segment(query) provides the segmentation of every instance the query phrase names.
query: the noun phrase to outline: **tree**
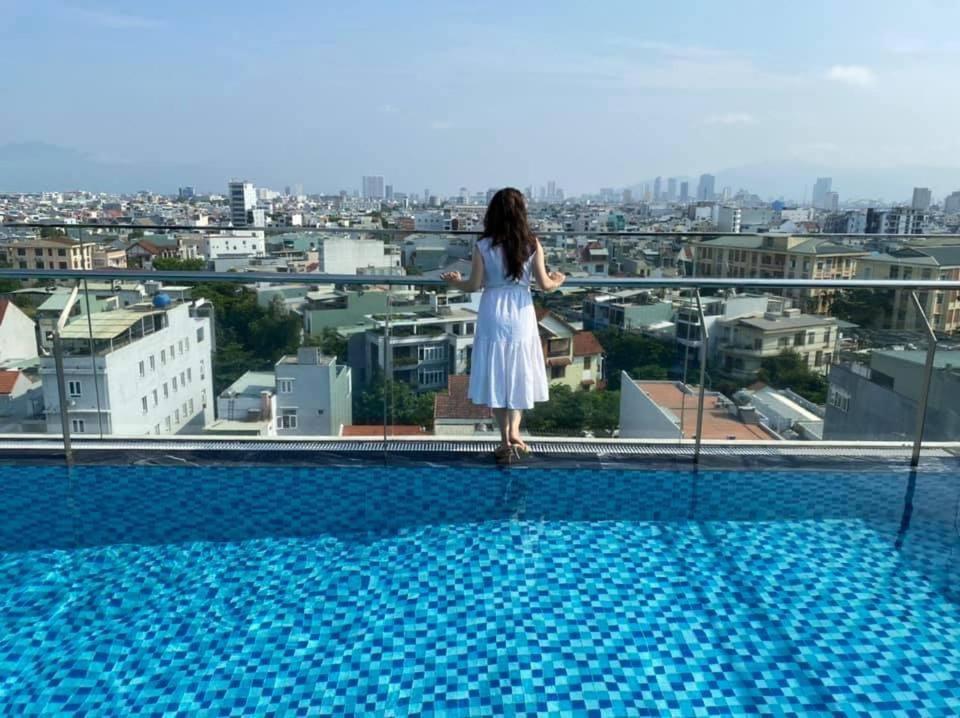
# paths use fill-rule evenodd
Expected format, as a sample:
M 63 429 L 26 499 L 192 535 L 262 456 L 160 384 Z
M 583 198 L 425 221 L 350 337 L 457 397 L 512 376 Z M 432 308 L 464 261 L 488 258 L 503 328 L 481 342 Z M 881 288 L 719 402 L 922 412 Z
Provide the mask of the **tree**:
M 831 316 L 868 328 L 882 328 L 888 318 L 893 317 L 894 301 L 894 292 L 890 290 L 883 290 L 867 288 L 840 290 L 833 294 L 829 312 Z
M 159 257 L 153 260 L 152 265 L 155 270 L 162 271 L 198 271 L 203 270 L 206 266 L 206 262 L 200 258 L 193 258 L 183 259 L 175 257 Z
M 615 330 L 605 330 L 597 333 L 597 338 L 604 350 L 608 388 L 615 390 L 620 388 L 620 371 L 626 371 L 634 378 L 654 379 L 667 378 L 669 372 L 675 364 L 675 349 L 671 344 L 637 334 Z
M 40 237 L 45 239 L 52 238 L 60 238 L 66 236 L 66 232 L 63 228 L 57 227 L 41 227 L 40 232 Z
M 14 279 L 0 279 L 0 295 L 7 294 L 17 290 L 21 288 L 21 282 Z M 10 268 L 9 263 L 0 261 L 0 268 Z
M 129 233 L 128 238 L 130 241 L 143 238 L 145 235 L 143 229 L 134 229 Z
M 551 387 L 549 401 L 537 405 L 525 414 L 525 425 L 528 430 L 538 433 L 560 435 L 578 435 L 585 430 L 604 436 L 610 436 L 619 425 L 619 409 L 620 395 L 618 391 L 575 391 L 565 384 L 555 384 Z
M 313 347 L 319 347 L 324 355 L 335 356 L 344 361 L 347 356 L 348 344 L 347 339 L 340 335 L 334 328 L 326 327 L 319 336 L 313 335 L 307 337 L 304 342 L 304 346 Z
M 364 391 L 355 395 L 353 410 L 353 419 L 355 424 L 397 424 L 414 425 L 432 428 L 433 423 L 434 393 L 416 394 L 407 382 L 386 381 L 382 374 L 377 374 Z M 386 413 L 389 418 L 385 419 L 384 408 L 386 394 Z
M 788 388 L 812 402 L 819 404 L 825 403 L 828 383 L 823 376 L 810 370 L 799 353 L 787 349 L 776 356 L 763 359 L 758 375 L 758 379 L 777 388 Z

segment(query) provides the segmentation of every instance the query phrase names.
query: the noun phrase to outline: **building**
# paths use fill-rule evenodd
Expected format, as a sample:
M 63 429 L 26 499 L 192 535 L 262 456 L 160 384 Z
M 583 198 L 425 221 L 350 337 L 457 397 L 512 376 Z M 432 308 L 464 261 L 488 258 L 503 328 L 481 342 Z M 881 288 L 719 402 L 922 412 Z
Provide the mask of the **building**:
M 871 208 L 867 210 L 865 226 L 865 232 L 869 234 L 892 234 L 901 235 L 922 234 L 926 233 L 929 218 L 924 211 L 901 207 L 887 210 L 880 210 Z
M 621 375 L 620 410 L 620 438 L 665 439 L 696 439 L 697 409 L 700 394 L 698 388 L 671 381 L 634 381 L 625 371 Z M 708 440 L 771 440 L 779 438 L 761 425 L 755 412 L 741 410 L 731 401 L 718 392 L 705 391 L 701 438 Z
M 662 178 L 659 176 L 657 176 L 654 181 L 653 186 L 653 200 L 658 203 L 662 197 Z
M 72 433 L 129 435 L 199 433 L 213 419 L 212 370 L 213 336 L 212 307 L 202 299 L 166 304 L 168 299 L 159 294 L 152 302 L 107 312 L 100 312 L 71 321 L 62 331 L 64 375 L 69 404 L 65 409 Z M 53 356 L 43 356 L 40 366 L 48 432 L 60 433 L 60 404 Z M 94 354 L 91 356 L 91 327 Z
M 770 311 L 781 312 L 786 301 L 780 297 L 752 294 L 731 294 L 718 296 L 705 296 L 701 298 L 701 308 L 703 312 L 708 344 L 707 349 L 708 363 L 712 363 L 716 359 L 720 333 L 714 330 L 716 323 L 721 320 L 728 320 L 743 316 L 758 316 Z M 694 366 L 698 365 L 703 333 L 701 329 L 699 313 L 695 299 L 687 297 L 681 301 L 675 312 L 674 338 L 677 344 L 683 350 L 685 361 L 689 359 Z
M 921 187 L 915 187 L 913 191 L 911 206 L 912 210 L 926 211 L 930 208 L 931 202 L 931 191 L 929 188 Z
M 825 238 L 795 236 L 786 234 L 768 234 L 756 236 L 728 235 L 691 243 L 694 253 L 694 271 L 696 276 L 729 278 L 752 277 L 775 279 L 849 279 L 854 277 L 858 258 L 868 255 L 865 250 L 832 242 Z M 785 295 L 803 301 L 807 311 L 820 314 L 827 312 L 832 290 L 813 288 L 784 290 Z
M 5 366 L 12 362 L 34 359 L 38 357 L 38 343 L 36 325 L 19 307 L 9 300 L 4 298 L 0 298 L 0 366 Z
M 666 200 L 670 202 L 675 202 L 677 198 L 677 178 L 668 178 L 667 185 Z
M 828 204 L 828 195 L 831 191 L 832 185 L 832 178 L 828 177 L 818 177 L 813 187 L 812 200 L 812 204 L 815 209 L 829 209 Z
M 240 436 L 275 436 L 277 432 L 275 420 L 276 414 L 276 381 L 273 373 L 248 371 L 243 374 L 217 397 L 217 419 L 204 427 L 204 434 Z
M 266 256 L 265 238 L 263 231 L 253 230 L 235 230 L 227 233 L 209 234 L 203 235 L 200 246 L 200 252 L 208 261 L 215 263 L 219 260 L 246 260 Z
M 742 211 L 739 207 L 725 206 L 716 206 L 716 218 L 715 223 L 719 231 L 727 233 L 738 233 L 741 231 Z
M 836 212 L 826 216 L 823 220 L 822 225 L 823 232 L 829 234 L 861 234 L 866 232 L 866 213 L 861 211 L 848 211 L 846 212 Z
M 364 176 L 362 179 L 362 197 L 365 199 L 376 199 L 381 200 L 385 198 L 384 176 Z
M 684 181 L 680 183 L 680 190 L 679 201 L 682 203 L 687 203 L 689 200 L 689 181 Z
M 697 191 L 697 201 L 712 201 L 715 197 L 715 176 L 708 174 L 704 174 L 700 176 Z
M 544 309 L 536 309 L 543 354 L 545 359 L 548 382 L 552 384 L 563 384 L 574 390 L 593 390 L 603 387 L 603 349 L 593 333 L 589 331 L 578 331 L 569 324 L 557 316 Z
M 25 372 L 18 369 L 0 369 L 0 434 L 23 433 L 43 433 L 47 427 L 43 415 L 43 393 L 40 383 L 32 380 Z
M 943 210 L 945 214 L 960 214 L 960 191 L 956 191 L 945 197 L 943 204 Z
M 360 273 L 359 270 L 370 267 L 383 268 L 400 266 L 399 256 L 385 254 L 385 245 L 381 239 L 357 239 L 346 237 L 321 237 L 316 239 L 316 250 L 318 254 L 318 271 L 322 273 L 354 275 Z
M 393 185 L 387 184 L 385 187 L 385 197 L 386 201 L 390 202 L 394 200 L 394 190 Z
M 276 364 L 274 370 L 277 394 L 275 423 L 277 435 L 340 436 L 345 426 L 352 424 L 352 380 L 350 367 L 342 364 L 337 364 L 337 357 L 323 355 L 318 347 L 301 347 L 296 356 L 284 356 Z
M 4 260 L 13 268 L 32 269 L 88 270 L 93 268 L 93 255 L 97 245 L 91 242 L 84 243 L 66 236 L 59 236 L 15 241 L 0 249 Z
M 859 258 L 856 278 L 865 280 L 910 279 L 931 280 L 960 280 L 960 246 L 938 247 L 906 247 L 887 254 L 873 254 Z M 960 330 L 960 293 L 956 290 L 917 291 L 917 296 L 932 327 L 939 332 L 952 333 Z M 914 330 L 920 325 L 910 290 L 894 290 L 893 311 L 885 316 L 885 328 L 900 330 Z
M 826 375 L 838 352 L 840 331 L 835 318 L 801 314 L 798 309 L 787 309 L 779 314 L 769 312 L 762 315 L 719 320 L 716 325 L 718 359 L 723 373 L 734 378 L 745 379 L 756 376 L 764 360 L 788 351 L 798 353 L 810 371 Z
M 592 276 L 606 276 L 609 272 L 609 252 L 605 246 L 599 242 L 594 241 L 586 244 L 579 249 L 579 253 L 578 262 L 580 270 Z
M 780 390 L 764 385 L 757 388 L 748 388 L 738 391 L 733 397 L 739 406 L 750 407 L 756 410 L 761 424 L 785 439 L 822 440 L 825 408 L 812 403 L 789 389 Z
M 868 364 L 836 364 L 830 372 L 823 438 L 827 440 L 875 440 L 910 441 L 914 439 L 926 354 L 925 350 L 872 351 Z M 923 440 L 928 441 L 955 441 L 960 433 L 960 351 L 940 349 L 936 354 L 929 394 Z
M 256 208 L 257 200 L 256 191 L 252 183 L 244 181 L 231 181 L 228 185 L 228 194 L 230 205 L 230 216 L 233 227 L 247 227 L 249 223 L 248 213 Z
M 622 330 L 640 330 L 672 322 L 674 311 L 673 304 L 659 299 L 648 291 L 642 290 L 624 290 L 616 292 L 589 294 L 584 300 L 581 312 L 584 326 L 587 330 L 604 330 L 612 327 Z
M 830 191 L 826 193 L 824 201 L 824 210 L 835 212 L 839 209 L 839 193 Z
M 469 376 L 464 374 L 449 376 L 447 389 L 436 394 L 434 400 L 434 425 L 433 434 L 441 436 L 457 435 L 462 436 L 492 436 L 499 430 L 489 407 L 474 404 L 468 397 Z
M 195 196 L 194 188 L 191 186 L 186 186 L 178 188 L 178 199 L 183 200 L 189 200 L 194 198 Z

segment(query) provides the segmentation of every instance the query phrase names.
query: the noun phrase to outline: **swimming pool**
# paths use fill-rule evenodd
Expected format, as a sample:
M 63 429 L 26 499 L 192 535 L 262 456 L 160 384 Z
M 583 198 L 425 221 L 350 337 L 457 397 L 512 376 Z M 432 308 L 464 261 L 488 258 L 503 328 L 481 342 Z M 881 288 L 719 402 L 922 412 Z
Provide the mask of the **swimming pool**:
M 960 482 L 954 466 L 946 464 L 911 475 L 904 469 L 700 471 L 565 470 L 358 466 L 349 468 L 0 466 L 0 714 L 256 713 L 352 714 L 723 715 L 742 712 L 937 715 L 960 714 L 960 545 L 956 524 Z

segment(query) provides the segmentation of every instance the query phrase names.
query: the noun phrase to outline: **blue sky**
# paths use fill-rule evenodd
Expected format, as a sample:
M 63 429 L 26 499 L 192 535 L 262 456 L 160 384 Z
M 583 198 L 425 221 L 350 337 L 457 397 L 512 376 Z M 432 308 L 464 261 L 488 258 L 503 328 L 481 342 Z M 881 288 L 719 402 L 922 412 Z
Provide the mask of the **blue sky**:
M 832 167 L 960 166 L 956 69 L 960 64 L 960 4 L 951 0 L 808 2 L 537 2 L 275 2 L 168 0 L 162 3 L 0 0 L 0 98 L 0 144 L 39 141 L 75 148 L 109 161 L 200 165 L 212 174 L 244 175 L 263 185 L 302 183 L 312 192 L 355 188 L 362 174 L 382 174 L 399 189 L 415 191 L 545 183 L 551 177 L 573 192 L 630 184 L 660 174 L 690 175 L 753 163 L 808 163 Z

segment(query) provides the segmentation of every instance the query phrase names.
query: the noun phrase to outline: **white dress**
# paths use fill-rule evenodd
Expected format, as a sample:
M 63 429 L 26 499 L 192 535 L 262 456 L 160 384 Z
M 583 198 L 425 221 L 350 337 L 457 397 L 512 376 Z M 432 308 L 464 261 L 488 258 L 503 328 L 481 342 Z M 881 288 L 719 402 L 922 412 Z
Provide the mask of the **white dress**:
M 480 301 L 475 339 L 473 345 L 468 396 L 473 403 L 494 408 L 529 409 L 537 402 L 548 401 L 548 381 L 537 321 L 530 290 L 533 255 L 524 263 L 522 277 L 518 281 L 507 276 L 501 246 L 493 247 L 490 237 L 478 240 L 475 251 L 481 252 L 484 268 L 484 290 Z

